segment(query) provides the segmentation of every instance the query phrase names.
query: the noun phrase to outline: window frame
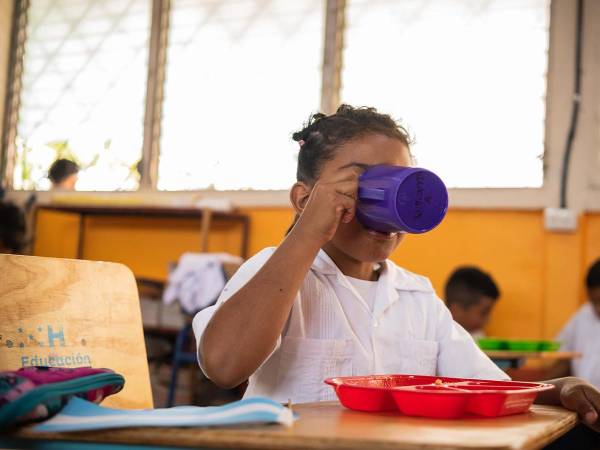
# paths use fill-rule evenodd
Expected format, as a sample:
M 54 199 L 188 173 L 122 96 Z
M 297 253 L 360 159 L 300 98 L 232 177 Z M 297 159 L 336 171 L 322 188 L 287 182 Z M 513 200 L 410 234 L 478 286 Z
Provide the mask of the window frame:
M 564 89 L 573 85 L 573 63 L 575 2 L 560 2 L 552 0 L 550 6 L 550 18 L 544 136 L 544 166 L 543 185 L 538 188 L 453 188 L 449 190 L 452 207 L 495 209 L 500 208 L 535 209 L 558 205 L 562 151 L 567 132 L 571 101 L 571 89 Z M 227 197 L 240 206 L 289 206 L 288 190 L 257 191 L 213 191 L 209 190 L 157 192 L 158 163 L 160 152 L 161 119 L 163 103 L 171 0 L 152 0 L 152 14 L 149 44 L 149 60 L 147 76 L 142 157 L 143 170 L 138 192 L 89 192 L 90 196 L 99 195 L 106 197 L 125 195 L 143 198 L 145 194 L 163 198 L 193 196 L 214 197 Z M 572 179 L 569 188 L 570 206 L 581 209 L 600 209 L 600 182 L 590 169 L 590 165 L 597 167 L 592 155 L 585 152 L 586 148 L 599 148 L 600 134 L 592 132 L 595 126 L 594 115 L 600 115 L 600 89 L 595 87 L 595 80 L 600 77 L 600 65 L 596 64 L 584 70 L 583 89 L 593 93 L 582 98 L 582 109 L 593 113 L 581 116 L 578 133 L 582 138 L 575 141 L 571 171 L 581 170 L 588 175 Z M 28 0 L 14 0 L 13 22 L 2 139 L 2 152 L 0 160 L 0 183 L 7 191 L 16 192 L 12 188 L 15 153 L 15 134 L 17 128 L 24 46 L 26 38 Z M 340 99 L 345 24 L 346 0 L 325 0 L 322 66 L 321 110 L 327 113 L 333 112 Z M 592 21 L 600 22 L 600 6 L 588 1 L 589 9 L 585 15 L 584 32 L 584 64 L 591 59 L 594 39 Z M 88 193 L 77 192 L 78 196 Z

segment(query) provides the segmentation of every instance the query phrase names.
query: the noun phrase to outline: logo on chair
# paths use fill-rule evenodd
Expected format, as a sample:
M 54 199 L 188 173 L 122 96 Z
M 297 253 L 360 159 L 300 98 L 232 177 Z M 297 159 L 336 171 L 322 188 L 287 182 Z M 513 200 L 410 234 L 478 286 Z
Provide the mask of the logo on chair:
M 76 342 L 67 342 L 65 329 L 62 324 L 39 325 L 32 330 L 27 330 L 23 327 L 19 327 L 12 333 L 0 332 L 0 348 L 23 352 L 20 357 L 21 366 L 43 366 L 68 367 L 91 366 L 92 362 L 90 354 L 74 351 L 76 347 L 87 347 L 87 340 L 83 338 Z M 31 354 L 34 349 L 48 349 L 49 353 L 43 355 Z

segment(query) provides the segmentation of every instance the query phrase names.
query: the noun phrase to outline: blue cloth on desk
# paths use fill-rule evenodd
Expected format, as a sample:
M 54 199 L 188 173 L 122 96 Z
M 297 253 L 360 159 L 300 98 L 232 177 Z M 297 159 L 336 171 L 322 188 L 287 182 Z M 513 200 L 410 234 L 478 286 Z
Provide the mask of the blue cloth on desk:
M 183 406 L 170 408 L 145 410 L 122 410 L 103 407 L 76 397 L 70 400 L 63 410 L 52 418 L 34 427 L 34 431 L 53 432 L 60 432 L 135 427 L 194 427 L 251 424 L 278 423 L 290 426 L 295 417 L 291 410 L 268 398 L 258 397 L 245 399 L 225 405 L 213 407 Z

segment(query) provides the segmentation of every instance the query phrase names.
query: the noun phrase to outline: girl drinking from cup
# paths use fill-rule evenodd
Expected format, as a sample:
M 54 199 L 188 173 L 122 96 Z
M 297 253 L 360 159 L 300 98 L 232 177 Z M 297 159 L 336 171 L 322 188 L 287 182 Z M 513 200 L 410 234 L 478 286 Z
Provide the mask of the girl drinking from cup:
M 403 232 L 376 230 L 356 220 L 359 175 L 373 166 L 411 167 L 410 141 L 406 130 L 390 117 L 371 108 L 357 108 L 342 104 L 334 115 L 314 114 L 304 128 L 292 136 L 300 145 L 296 182 L 290 190 L 290 201 L 297 214 L 295 223 L 278 247 L 264 249 L 246 262 L 227 284 L 216 305 L 198 313 L 193 324 L 198 344 L 198 356 L 201 368 L 208 377 L 221 386 L 232 387 L 249 380 L 246 396 L 264 395 L 279 401 L 310 402 L 335 399 L 335 393 L 322 380 L 335 376 L 379 374 L 411 374 L 503 380 L 509 379 L 477 346 L 468 333 L 454 321 L 445 305 L 436 295 L 428 279 L 400 267 L 388 259 L 404 238 Z M 552 381 L 558 388 L 538 396 L 541 402 L 559 404 L 577 410 L 588 423 L 598 425 L 600 393 L 580 379 L 567 378 Z

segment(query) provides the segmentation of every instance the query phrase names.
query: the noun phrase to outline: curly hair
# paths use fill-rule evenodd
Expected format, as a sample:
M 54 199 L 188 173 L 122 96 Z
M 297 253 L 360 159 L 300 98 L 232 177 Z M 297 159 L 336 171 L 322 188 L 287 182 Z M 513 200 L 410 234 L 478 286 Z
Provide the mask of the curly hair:
M 353 139 L 370 134 L 380 134 L 399 140 L 410 149 L 411 140 L 406 129 L 387 114 L 380 113 L 373 107 L 353 107 L 343 103 L 334 114 L 328 115 L 317 113 L 313 114 L 302 130 L 295 132 L 292 136 L 295 141 L 299 142 L 301 147 L 298 157 L 296 180 L 313 184 L 318 178 L 322 167 L 325 162 L 334 158 L 336 150 L 343 144 Z

